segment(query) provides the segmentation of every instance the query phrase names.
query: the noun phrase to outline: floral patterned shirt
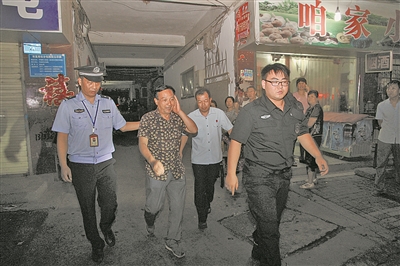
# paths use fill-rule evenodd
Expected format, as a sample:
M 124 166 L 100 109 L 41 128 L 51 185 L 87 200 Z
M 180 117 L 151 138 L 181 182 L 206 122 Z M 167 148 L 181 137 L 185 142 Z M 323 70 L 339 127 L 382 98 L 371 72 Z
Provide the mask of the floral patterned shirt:
M 183 177 L 185 173 L 185 169 L 179 154 L 179 150 L 181 141 L 182 134 L 186 127 L 182 119 L 176 113 L 171 113 L 169 121 L 163 118 L 157 109 L 143 115 L 140 122 L 140 127 L 138 133 L 138 137 L 144 137 L 148 139 L 148 143 L 147 145 L 154 158 L 161 161 L 164 167 L 165 174 L 160 176 L 156 176 L 149 163 L 146 160 L 146 170 L 148 175 L 157 180 L 167 180 L 167 174 L 170 170 L 175 180 Z

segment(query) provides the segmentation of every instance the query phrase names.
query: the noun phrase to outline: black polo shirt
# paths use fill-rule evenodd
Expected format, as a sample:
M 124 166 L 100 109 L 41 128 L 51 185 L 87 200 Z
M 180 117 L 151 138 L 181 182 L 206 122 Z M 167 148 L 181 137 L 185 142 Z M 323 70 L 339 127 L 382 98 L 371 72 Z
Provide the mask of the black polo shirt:
M 278 108 L 265 96 L 264 90 L 263 95 L 259 98 L 248 104 L 241 109 L 237 118 L 232 132 L 230 136 L 233 139 L 245 145 L 244 149 L 245 165 L 244 171 L 250 171 L 251 175 L 265 174 L 265 171 L 270 172 L 277 170 L 281 170 L 292 166 L 293 162 L 293 152 L 295 143 L 298 136 L 308 133 L 307 121 L 303 113 L 303 107 L 301 103 L 296 100 L 290 92 L 285 97 L 284 112 Z

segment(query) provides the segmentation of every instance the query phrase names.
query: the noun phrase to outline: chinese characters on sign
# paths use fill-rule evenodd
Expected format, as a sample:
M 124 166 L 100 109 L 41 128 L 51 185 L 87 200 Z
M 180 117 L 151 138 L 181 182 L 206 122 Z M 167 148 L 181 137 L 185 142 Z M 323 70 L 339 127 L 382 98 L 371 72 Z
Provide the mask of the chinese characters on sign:
M 58 0 L 23 0 L 25 1 L 17 0 L 1 0 L 0 5 L 1 29 L 25 30 L 42 31 L 60 31 L 60 23 L 61 15 L 58 11 Z
M 392 71 L 392 63 L 393 65 L 392 56 L 392 51 L 387 51 L 389 52 L 374 53 L 370 54 L 366 54 L 366 60 L 365 58 L 366 66 L 366 73 L 377 72 L 388 72 Z
M 346 35 L 352 35 L 355 39 L 359 39 L 363 34 L 366 38 L 367 37 L 371 34 L 370 33 L 364 26 L 364 24 L 368 22 L 368 15 L 370 14 L 369 10 L 361 10 L 359 6 L 355 5 L 356 9 L 352 9 L 348 8 L 345 13 L 346 15 L 351 17 L 344 23 L 349 24 L 344 28 L 345 34 Z
M 363 2 L 359 4 L 352 1 L 340 1 L 341 6 L 346 6 L 344 19 L 339 21 L 334 21 L 332 13 L 338 5 L 331 4 L 323 5 L 328 1 L 316 0 L 311 0 L 289 1 L 291 5 L 282 4 L 282 1 L 276 0 L 269 1 L 260 1 L 258 6 L 259 16 L 258 20 L 260 27 L 257 28 L 256 43 L 267 44 L 279 43 L 280 44 L 308 45 L 329 47 L 350 48 L 380 50 L 381 46 L 398 47 L 400 44 L 400 11 L 398 7 L 391 3 L 386 4 L 376 13 L 370 10 L 375 6 Z
M 29 54 L 29 69 L 31 77 L 39 77 L 56 76 L 60 73 L 66 75 L 66 61 L 65 54 Z
M 250 14 L 248 10 L 248 2 L 244 4 L 237 10 L 236 15 L 236 41 L 240 41 L 241 39 L 245 39 L 249 36 L 250 32 Z
M 392 28 L 393 26 L 394 30 L 394 34 L 389 36 L 392 40 L 395 43 L 400 41 L 400 10 L 396 10 L 396 19 L 390 18 L 384 35 L 386 36 L 390 31 Z
M 316 0 L 316 5 L 301 4 L 300 2 L 298 5 L 298 24 L 299 28 L 310 27 L 310 35 L 314 36 L 318 33 L 321 37 L 326 35 L 326 10 L 324 6 L 319 7 L 321 0 Z
M 75 95 L 73 91 L 68 91 L 66 84 L 70 79 L 62 74 L 58 74 L 58 78 L 55 79 L 50 77 L 46 77 L 45 79 L 46 83 L 45 87 L 43 87 L 39 88 L 39 92 L 45 95 L 43 97 L 43 102 L 50 106 L 54 105 L 55 106 L 59 106 L 64 98 Z
M 22 1 L 8 0 L 2 0 L 3 5 L 8 6 L 13 6 L 17 7 L 17 10 L 20 17 L 27 19 L 41 19 L 43 16 L 43 9 L 38 8 L 39 2 L 39 0 Z M 27 11 L 30 10 L 30 12 Z M 34 10 L 34 12 L 31 11 Z

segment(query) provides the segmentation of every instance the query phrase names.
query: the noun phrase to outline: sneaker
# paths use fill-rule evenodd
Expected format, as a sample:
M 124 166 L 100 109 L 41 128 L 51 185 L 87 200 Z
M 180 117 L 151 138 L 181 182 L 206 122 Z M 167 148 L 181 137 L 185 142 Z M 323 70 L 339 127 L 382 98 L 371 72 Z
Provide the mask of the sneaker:
M 146 225 L 146 230 L 148 238 L 149 237 L 155 237 L 154 230 L 155 232 L 155 226 L 153 225 L 154 226 L 150 226 Z
M 179 258 L 183 258 L 185 255 L 185 254 L 180 245 L 178 241 L 169 239 L 171 240 L 169 240 L 166 241 L 165 248 L 171 252 L 175 257 Z
M 313 181 L 313 182 L 316 186 L 318 183 L 318 181 L 316 177 Z
M 198 224 L 198 229 L 203 230 L 207 228 L 207 222 L 201 223 L 200 221 Z
M 314 186 L 314 183 L 306 183 L 302 185 L 301 184 L 300 188 L 305 189 L 310 189 L 314 188 L 315 184 Z

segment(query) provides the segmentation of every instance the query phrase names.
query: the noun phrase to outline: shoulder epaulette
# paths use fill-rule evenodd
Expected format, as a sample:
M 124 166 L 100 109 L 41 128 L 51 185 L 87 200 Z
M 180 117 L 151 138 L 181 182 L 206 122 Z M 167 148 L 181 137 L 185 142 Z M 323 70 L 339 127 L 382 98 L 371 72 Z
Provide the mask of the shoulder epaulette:
M 76 95 L 68 97 L 66 97 L 65 100 L 68 100 L 76 98 Z
M 101 98 L 111 99 L 112 98 L 106 95 L 101 95 Z

